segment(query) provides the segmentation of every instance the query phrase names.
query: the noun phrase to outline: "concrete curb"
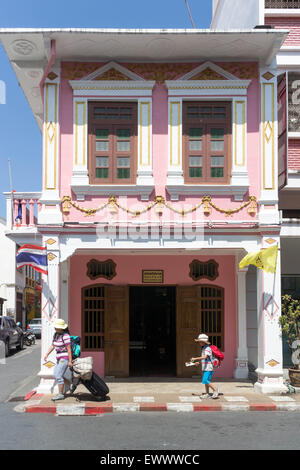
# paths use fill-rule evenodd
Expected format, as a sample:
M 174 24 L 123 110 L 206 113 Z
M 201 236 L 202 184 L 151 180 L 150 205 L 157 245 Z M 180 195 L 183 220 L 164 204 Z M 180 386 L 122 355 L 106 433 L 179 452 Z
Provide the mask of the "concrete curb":
M 81 403 L 83 404 L 68 405 L 62 404 L 42 405 L 36 400 L 29 400 L 27 404 L 18 405 L 14 411 L 30 413 L 49 413 L 58 416 L 94 416 L 101 415 L 108 413 L 157 412 L 199 412 L 248 411 L 300 411 L 300 404 L 294 403 L 287 403 L 269 404 L 263 403 L 241 404 L 205 404 L 183 403 L 118 403 L 108 404 L 104 403 L 100 405 Z
M 300 411 L 300 403 L 293 402 L 259 403 L 221 403 L 216 400 L 209 400 L 209 403 L 157 403 L 148 401 L 137 403 L 100 403 L 102 404 L 90 403 L 68 404 L 63 402 L 48 404 L 40 404 L 44 394 L 38 394 L 33 390 L 24 397 L 24 402 L 16 406 L 14 410 L 20 413 L 42 413 L 53 414 L 57 416 L 95 416 L 110 413 L 155 412 L 197 412 L 248 411 Z

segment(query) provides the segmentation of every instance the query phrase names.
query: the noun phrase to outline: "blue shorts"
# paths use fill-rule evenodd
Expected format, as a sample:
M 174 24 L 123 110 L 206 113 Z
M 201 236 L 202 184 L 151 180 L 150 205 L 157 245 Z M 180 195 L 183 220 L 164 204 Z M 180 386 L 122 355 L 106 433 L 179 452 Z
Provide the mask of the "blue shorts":
M 210 384 L 211 378 L 212 380 L 213 372 L 215 371 L 204 371 L 202 377 L 202 384 Z

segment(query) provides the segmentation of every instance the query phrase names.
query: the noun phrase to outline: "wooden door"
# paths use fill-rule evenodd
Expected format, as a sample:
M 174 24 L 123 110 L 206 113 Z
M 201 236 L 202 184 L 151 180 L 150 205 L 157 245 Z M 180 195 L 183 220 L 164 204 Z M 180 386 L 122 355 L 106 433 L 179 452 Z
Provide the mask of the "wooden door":
M 105 376 L 126 377 L 129 375 L 129 290 L 128 286 L 105 286 L 105 340 L 104 344 L 105 356 Z
M 200 293 L 198 286 L 178 286 L 177 289 L 177 377 L 190 377 L 198 375 L 201 375 L 201 365 L 197 367 L 186 367 L 184 363 L 192 357 L 199 356 L 201 352 L 198 344 L 194 340 L 198 335 L 200 331 L 201 320 L 200 301 L 199 297 Z
M 209 337 L 209 341 L 224 352 L 224 288 L 217 285 L 206 285 L 188 286 L 181 286 L 177 287 L 177 377 L 189 377 L 201 374 L 201 364 L 197 367 L 186 367 L 184 363 L 192 357 L 199 357 L 201 354 L 201 347 L 194 340 L 200 333 L 204 333 Z

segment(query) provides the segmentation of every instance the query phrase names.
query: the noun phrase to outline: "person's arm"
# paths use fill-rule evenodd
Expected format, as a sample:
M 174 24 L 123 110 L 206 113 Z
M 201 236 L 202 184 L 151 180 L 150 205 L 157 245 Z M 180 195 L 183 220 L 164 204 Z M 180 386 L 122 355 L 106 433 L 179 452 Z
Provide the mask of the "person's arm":
M 69 361 L 69 367 L 72 367 L 73 363 L 72 365 L 72 357 L 71 346 L 69 343 L 66 347 L 67 349 Z
M 199 366 L 201 360 L 204 360 L 209 356 L 205 355 L 204 356 L 198 357 L 192 357 L 190 360 L 194 362 L 196 366 Z
M 44 359 L 46 362 L 47 360 L 47 359 L 49 355 L 54 349 L 54 348 L 53 344 L 52 344 L 45 356 Z

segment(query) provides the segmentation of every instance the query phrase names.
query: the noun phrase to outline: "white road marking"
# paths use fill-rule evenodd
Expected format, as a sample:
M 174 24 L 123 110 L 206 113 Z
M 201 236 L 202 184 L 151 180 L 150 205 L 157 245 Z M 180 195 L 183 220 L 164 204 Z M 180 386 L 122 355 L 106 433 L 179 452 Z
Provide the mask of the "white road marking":
M 224 396 L 224 399 L 229 402 L 247 402 L 249 401 L 246 397 L 238 396 Z
M 153 396 L 152 397 L 148 397 L 136 396 L 138 397 L 133 397 L 133 401 L 136 403 L 140 403 L 144 402 L 146 403 L 151 402 L 155 402 L 155 400 Z
M 185 403 L 185 402 L 189 403 L 194 402 L 201 402 L 201 401 L 200 397 L 196 396 L 180 396 L 179 398 L 181 402 Z
M 271 399 L 276 402 L 295 402 L 295 399 L 292 398 L 288 396 L 270 396 Z

